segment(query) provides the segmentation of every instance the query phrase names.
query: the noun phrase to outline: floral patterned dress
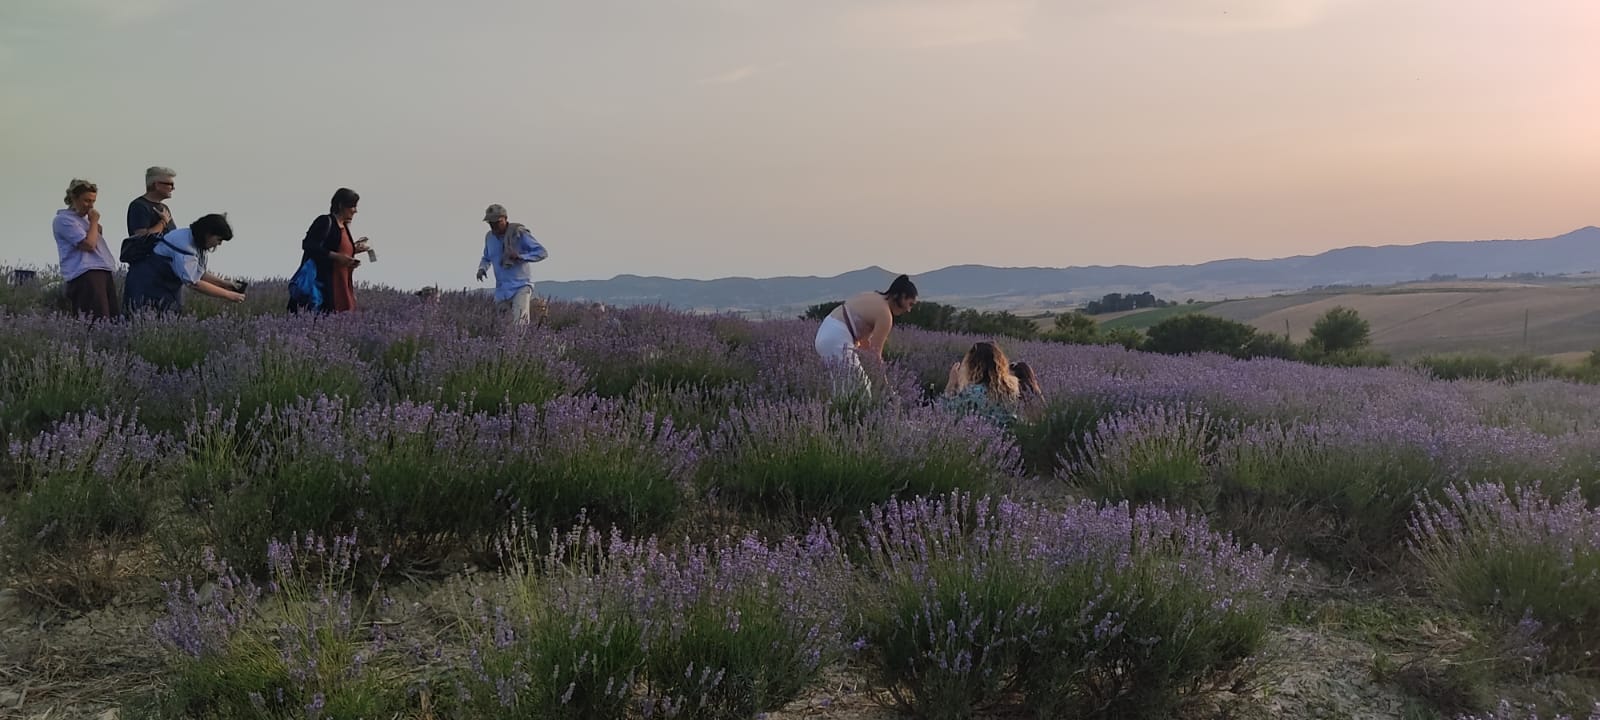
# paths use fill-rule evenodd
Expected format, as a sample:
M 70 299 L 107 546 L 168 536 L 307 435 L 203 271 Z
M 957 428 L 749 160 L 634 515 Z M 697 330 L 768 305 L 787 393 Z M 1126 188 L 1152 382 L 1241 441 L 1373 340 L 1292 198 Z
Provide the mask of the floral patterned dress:
M 953 395 L 942 397 L 939 402 L 941 407 L 958 415 L 973 415 L 978 416 L 998 425 L 1008 426 L 1018 420 L 1015 411 L 1006 403 L 990 396 L 986 387 L 982 385 L 969 385 Z

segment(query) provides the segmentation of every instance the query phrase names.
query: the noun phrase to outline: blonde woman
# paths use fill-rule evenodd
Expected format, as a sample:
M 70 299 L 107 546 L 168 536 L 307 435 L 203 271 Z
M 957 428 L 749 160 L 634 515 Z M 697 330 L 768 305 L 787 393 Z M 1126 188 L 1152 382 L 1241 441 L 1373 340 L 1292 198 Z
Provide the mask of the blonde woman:
M 117 258 L 112 252 L 100 221 L 100 215 L 95 206 L 98 188 L 93 182 L 74 178 L 67 188 L 64 199 L 65 209 L 58 210 L 53 222 L 53 232 L 57 247 L 60 267 L 66 286 L 66 295 L 74 313 L 98 319 L 115 318 L 117 304 L 116 291 L 113 276 L 118 266 Z
M 963 414 L 977 414 L 998 422 L 1009 423 L 1016 419 L 1015 411 L 1021 399 L 1020 385 L 1004 353 L 996 343 L 980 341 L 972 346 L 961 361 L 951 367 L 943 402 L 947 409 Z

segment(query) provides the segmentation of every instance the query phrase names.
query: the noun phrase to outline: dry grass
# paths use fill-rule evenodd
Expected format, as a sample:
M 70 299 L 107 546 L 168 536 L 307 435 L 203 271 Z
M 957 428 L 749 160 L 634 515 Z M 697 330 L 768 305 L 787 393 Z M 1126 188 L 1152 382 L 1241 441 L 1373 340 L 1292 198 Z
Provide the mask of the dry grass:
M 1526 352 L 1535 355 L 1571 354 L 1576 358 L 1600 346 L 1600 288 L 1577 286 L 1544 286 L 1518 283 L 1470 282 L 1422 283 L 1339 294 L 1311 293 L 1223 303 L 1204 312 L 1248 323 L 1266 332 L 1283 333 L 1286 325 L 1295 341 L 1304 341 L 1317 318 L 1334 306 L 1351 307 L 1371 324 L 1374 346 L 1401 358 L 1440 353 L 1486 353 L 1508 355 Z M 1527 342 L 1525 346 L 1523 320 L 1527 319 Z

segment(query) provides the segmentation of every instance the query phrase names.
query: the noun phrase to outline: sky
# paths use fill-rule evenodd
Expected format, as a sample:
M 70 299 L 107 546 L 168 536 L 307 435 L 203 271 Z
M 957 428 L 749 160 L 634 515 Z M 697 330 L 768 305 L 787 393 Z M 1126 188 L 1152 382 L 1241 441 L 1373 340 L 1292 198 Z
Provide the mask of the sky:
M 1600 222 L 1600 3 L 1586 0 L 529 0 L 0 0 L 0 263 L 48 265 L 57 259 L 47 228 L 72 177 L 96 180 L 109 236 L 124 237 L 126 203 L 142 192 L 144 167 L 163 164 L 179 171 L 172 207 L 181 225 L 207 212 L 228 212 L 237 236 L 211 262 L 224 276 L 288 276 L 297 264 L 299 240 L 339 186 L 363 196 L 353 231 L 371 238 L 380 260 L 358 270 L 357 280 L 407 287 L 470 287 L 483 242 L 483 208 L 500 202 L 550 249 L 539 279 L 600 279 L 623 273 L 685 277 L 832 275 L 873 264 L 909 274 L 967 262 L 999 266 L 1168 265 L 1235 257 L 1283 257 L 1354 245 L 1548 236 Z

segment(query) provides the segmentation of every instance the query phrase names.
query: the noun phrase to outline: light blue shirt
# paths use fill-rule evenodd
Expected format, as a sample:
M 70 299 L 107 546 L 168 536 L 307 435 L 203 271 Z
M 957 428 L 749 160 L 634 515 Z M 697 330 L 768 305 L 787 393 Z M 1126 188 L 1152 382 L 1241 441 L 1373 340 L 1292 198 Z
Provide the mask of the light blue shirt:
M 204 257 L 197 248 L 190 228 L 183 227 L 164 234 L 165 243 L 157 242 L 153 251 L 154 255 L 169 258 L 175 275 L 187 285 L 194 285 L 202 279 L 206 270 Z
M 91 270 L 103 270 L 115 272 L 119 262 L 110 247 L 110 239 L 104 234 L 103 226 L 95 250 L 83 250 L 78 244 L 86 239 L 89 229 L 89 220 L 69 208 L 59 210 L 52 223 L 63 279 L 70 281 Z
M 495 280 L 495 289 L 494 298 L 497 302 L 510 300 L 522 287 L 532 288 L 534 286 L 531 264 L 548 258 L 547 250 L 528 232 L 525 230 L 519 234 L 517 250 L 522 259 L 508 267 L 501 262 L 503 255 L 503 240 L 491 231 L 486 233 L 485 247 L 481 262 L 492 267 Z

